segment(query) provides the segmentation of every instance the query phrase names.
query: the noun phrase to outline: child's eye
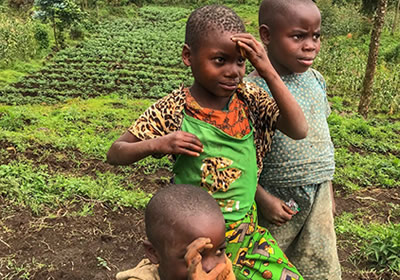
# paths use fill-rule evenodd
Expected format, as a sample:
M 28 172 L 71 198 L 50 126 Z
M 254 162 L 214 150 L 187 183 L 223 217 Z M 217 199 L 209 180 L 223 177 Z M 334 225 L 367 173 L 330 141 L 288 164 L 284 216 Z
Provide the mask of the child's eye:
M 225 252 L 226 248 L 224 247 L 219 249 L 216 251 L 216 255 L 218 256 L 222 256 L 221 255 L 225 254 Z
M 291 37 L 295 40 L 300 40 L 302 36 L 303 35 L 294 35 Z
M 217 57 L 213 59 L 216 61 L 214 62 L 218 62 L 216 63 L 221 64 L 225 62 L 225 59 L 222 57 Z
M 241 56 L 238 60 L 238 63 L 239 65 L 243 65 L 245 63 L 246 59 L 242 57 Z
M 314 34 L 313 36 L 313 40 L 318 40 L 319 39 L 321 35 L 319 34 Z

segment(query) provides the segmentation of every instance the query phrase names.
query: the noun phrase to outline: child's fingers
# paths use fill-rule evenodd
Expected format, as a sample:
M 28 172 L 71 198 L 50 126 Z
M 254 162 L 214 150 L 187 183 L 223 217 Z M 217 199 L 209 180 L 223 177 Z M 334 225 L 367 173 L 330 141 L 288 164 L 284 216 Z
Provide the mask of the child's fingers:
M 201 261 L 201 257 L 200 253 L 206 248 L 212 248 L 213 245 L 210 242 L 212 241 L 208 238 L 200 237 L 188 245 L 186 249 L 187 251 L 184 258 L 186 262 L 189 266 L 193 261 L 193 260 L 199 256 Z
M 193 134 L 185 132 L 184 133 L 183 143 L 186 145 L 183 147 L 196 152 L 202 152 L 203 150 L 203 145 L 199 139 L 198 138 L 198 137 Z
M 262 45 L 262 44 L 255 39 L 252 35 L 246 36 L 248 34 L 243 34 L 243 36 L 238 36 L 237 34 L 232 37 L 232 41 L 237 43 L 239 46 L 243 47 L 250 46 L 251 48 L 251 49 L 255 50 L 263 46 Z
M 289 206 L 284 203 L 282 205 L 283 210 L 289 215 L 291 216 L 295 214 L 295 213 Z
M 201 252 L 205 249 L 203 248 L 212 248 L 213 246 L 210 238 L 200 237 L 199 237 L 189 244 L 186 249 L 188 250 L 186 251 L 194 251 Z
M 194 258 L 192 263 L 188 264 L 188 280 L 204 280 L 205 278 L 205 273 L 202 269 L 201 258 L 200 254 L 197 254 L 199 255 Z
M 198 146 L 202 148 L 203 146 L 201 142 L 197 136 L 193 134 L 187 132 L 181 131 L 180 131 L 182 139 L 185 142 L 190 143 L 196 146 Z

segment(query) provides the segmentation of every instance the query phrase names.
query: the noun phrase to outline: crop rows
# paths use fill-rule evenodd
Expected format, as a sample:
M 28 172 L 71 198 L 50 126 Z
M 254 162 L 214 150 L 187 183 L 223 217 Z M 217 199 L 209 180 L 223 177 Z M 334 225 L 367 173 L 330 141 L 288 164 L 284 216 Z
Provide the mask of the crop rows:
M 66 49 L 59 52 L 50 60 L 46 64 L 41 71 L 27 76 L 18 82 L 7 87 L 0 92 L 0 102 L 11 104 L 20 104 L 44 102 L 51 103 L 65 100 L 72 97 L 87 98 L 114 93 L 121 96 L 136 97 L 159 97 L 165 95 L 183 83 L 188 84 L 190 80 L 189 70 L 182 64 L 180 56 L 184 37 L 184 25 L 189 11 L 182 8 L 160 8 L 148 6 L 138 10 L 138 16 L 133 20 L 120 20 L 102 23 L 97 26 L 90 38 L 73 48 Z

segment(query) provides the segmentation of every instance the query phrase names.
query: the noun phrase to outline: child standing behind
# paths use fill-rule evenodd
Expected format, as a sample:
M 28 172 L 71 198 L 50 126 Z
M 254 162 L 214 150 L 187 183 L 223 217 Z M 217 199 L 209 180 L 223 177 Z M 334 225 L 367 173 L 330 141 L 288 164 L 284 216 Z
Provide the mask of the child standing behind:
M 320 49 L 320 32 L 321 18 L 319 10 L 312 0 L 263 0 L 259 10 L 259 30 L 262 41 L 266 47 L 270 61 L 302 109 L 309 125 L 309 134 L 304 140 L 294 141 L 278 131 L 273 137 L 271 150 L 265 157 L 263 170 L 258 183 L 268 192 L 257 193 L 256 199 L 260 214 L 260 224 L 268 228 L 288 257 L 296 266 L 305 279 L 340 279 L 341 275 L 336 246 L 336 239 L 333 223 L 334 202 L 331 181 L 334 171 L 334 150 L 329 131 L 327 120 L 330 110 L 327 99 L 325 81 L 319 72 L 310 68 Z M 254 71 L 245 80 L 255 83 L 269 92 L 270 88 L 258 72 Z M 292 199 L 292 208 L 288 207 Z M 294 205 L 293 200 L 298 206 Z
M 244 24 L 234 11 L 223 6 L 213 5 L 197 9 L 189 17 L 186 27 L 185 44 L 182 51 L 182 58 L 185 65 L 191 68 L 194 82 L 190 88 L 181 88 L 161 99 L 144 112 L 142 116 L 112 145 L 107 155 L 111 164 L 129 164 L 148 156 L 170 154 L 174 155 L 175 184 L 189 184 L 205 188 L 219 202 L 226 224 L 227 256 L 231 259 L 236 279 L 303 279 L 283 253 L 267 230 L 258 226 L 256 210 L 254 200 L 257 187 L 258 173 L 262 168 L 262 158 L 270 146 L 271 138 L 276 128 L 293 138 L 300 139 L 306 137 L 307 125 L 302 111 L 270 63 L 262 45 L 249 34 L 245 34 Z M 258 87 L 242 81 L 245 71 L 245 58 L 242 51 L 258 71 L 261 77 L 267 81 L 275 100 L 269 98 L 267 93 Z

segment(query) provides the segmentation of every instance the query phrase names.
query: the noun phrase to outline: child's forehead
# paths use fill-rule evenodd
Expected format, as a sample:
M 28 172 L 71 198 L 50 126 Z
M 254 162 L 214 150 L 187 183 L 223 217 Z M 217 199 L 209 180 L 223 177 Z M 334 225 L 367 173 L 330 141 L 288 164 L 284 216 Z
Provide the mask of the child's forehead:
M 288 7 L 288 8 L 285 12 L 281 12 L 277 13 L 274 17 L 274 22 L 273 26 L 277 27 L 284 26 L 293 26 L 308 25 L 312 22 L 319 22 L 319 25 L 321 19 L 319 9 L 315 5 L 311 5 L 302 3 L 297 3 L 299 4 L 294 4 Z
M 210 228 L 217 227 L 224 227 L 225 223 L 222 214 L 206 214 L 202 213 L 204 214 L 195 215 L 181 219 L 172 225 L 170 226 L 175 235 L 180 235 L 184 237 L 190 241 L 200 236 L 204 235 L 207 237 L 210 232 L 214 231 Z

